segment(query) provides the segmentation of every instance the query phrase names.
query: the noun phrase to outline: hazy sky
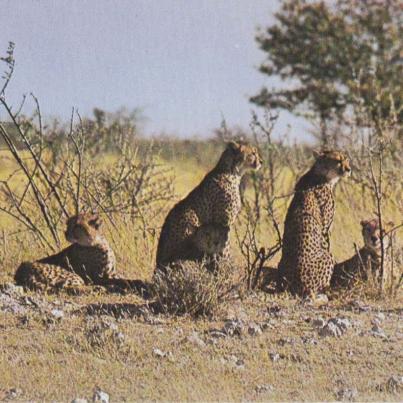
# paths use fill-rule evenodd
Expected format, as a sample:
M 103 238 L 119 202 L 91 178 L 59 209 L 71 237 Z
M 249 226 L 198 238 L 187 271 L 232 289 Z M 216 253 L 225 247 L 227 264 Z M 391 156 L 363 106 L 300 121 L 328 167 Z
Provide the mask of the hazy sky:
M 82 115 L 89 115 L 95 106 L 112 112 L 123 105 L 130 109 L 141 107 L 146 118 L 145 131 L 150 134 L 164 132 L 181 136 L 208 135 L 219 126 L 223 115 L 229 125 L 247 127 L 253 105 L 248 102 L 248 97 L 255 94 L 263 86 L 277 84 L 257 71 L 257 67 L 266 55 L 257 48 L 254 38 L 257 25 L 266 26 L 279 6 L 277 0 L 74 0 L 65 1 L 44 0 L 0 0 L 0 53 L 4 56 L 9 39 L 16 43 L 16 71 L 7 93 L 8 99 L 17 104 L 23 93 L 33 92 L 39 99 L 43 113 L 67 118 L 76 106 Z M 288 114 L 282 112 L 276 133 L 284 133 L 288 124 L 292 126 L 293 133 L 302 136 L 306 126 Z

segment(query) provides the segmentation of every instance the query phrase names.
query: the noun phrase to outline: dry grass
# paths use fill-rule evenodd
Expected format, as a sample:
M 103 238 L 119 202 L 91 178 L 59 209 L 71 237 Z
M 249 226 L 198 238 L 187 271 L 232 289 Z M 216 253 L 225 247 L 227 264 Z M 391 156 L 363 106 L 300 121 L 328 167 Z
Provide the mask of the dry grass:
M 12 314 L 0 311 L 0 391 L 15 388 L 21 389 L 20 400 L 68 400 L 78 397 L 91 398 L 94 388 L 99 387 L 109 393 L 113 401 L 136 400 L 335 400 L 338 389 L 357 388 L 357 400 L 373 401 L 386 400 L 403 401 L 402 391 L 394 393 L 376 388 L 393 375 L 402 375 L 402 301 L 400 293 L 392 299 L 366 299 L 365 295 L 338 295 L 324 308 L 312 308 L 286 296 L 271 296 L 258 292 L 255 296 L 225 305 L 214 316 L 195 319 L 189 316 L 156 315 L 146 309 L 141 299 L 131 295 L 123 296 L 99 294 L 75 297 L 65 295 L 40 297 L 52 304 L 66 310 L 66 301 L 74 304 L 74 311 L 60 320 L 53 319 L 49 312 L 30 309 L 26 314 Z M 117 216 L 115 228 L 107 223 L 106 230 L 118 258 L 118 270 L 128 278 L 150 279 L 153 272 L 156 245 L 162 217 L 149 217 L 149 226 L 155 231 L 144 231 Z M 372 214 L 371 206 L 359 197 L 359 187 L 347 183 L 349 199 L 341 189 L 337 190 L 337 207 L 332 239 L 333 252 L 339 261 L 354 254 L 353 242 L 361 243 L 359 220 Z M 0 283 L 10 282 L 19 262 L 45 255 L 47 251 L 34 243 L 28 233 L 11 234 L 17 229 L 8 217 L 0 215 L 0 232 L 2 242 L 0 246 Z M 262 334 L 252 336 L 246 331 L 241 336 L 213 338 L 207 330 L 221 327 L 227 317 L 235 317 L 244 321 L 270 324 Z M 178 198 L 184 196 L 203 176 L 205 171 L 190 160 L 171 163 L 176 175 L 175 190 Z M 360 323 L 358 327 L 350 330 L 340 338 L 321 338 L 311 323 L 318 316 L 327 318 L 344 316 Z M 387 340 L 370 335 L 371 323 L 378 312 L 386 314 L 381 326 L 387 335 Z M 275 237 L 268 229 L 260 228 L 257 236 L 263 247 Z M 292 184 L 292 178 L 285 169 L 279 193 L 286 193 Z M 401 213 L 392 205 L 387 208 L 388 220 L 400 221 Z M 4 179 L 14 168 L 8 161 L 0 169 L 0 179 Z M 280 200 L 277 205 L 279 218 L 284 217 L 288 200 Z M 370 306 L 368 311 L 353 310 L 352 299 Z M 196 332 L 206 345 L 202 347 L 187 338 Z M 257 393 L 257 386 L 271 384 L 273 389 Z M 161 358 L 152 352 L 155 348 L 171 353 Z M 241 258 L 234 245 L 235 261 L 240 264 Z M 279 354 L 280 360 L 273 362 L 269 353 Z M 242 365 L 234 364 L 233 355 Z

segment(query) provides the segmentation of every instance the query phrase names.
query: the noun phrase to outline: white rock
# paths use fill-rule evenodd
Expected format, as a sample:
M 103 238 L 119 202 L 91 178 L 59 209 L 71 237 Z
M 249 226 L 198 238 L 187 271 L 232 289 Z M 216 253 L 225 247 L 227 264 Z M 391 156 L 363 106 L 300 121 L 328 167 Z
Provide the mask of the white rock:
M 346 400 L 350 401 L 356 398 L 358 392 L 356 388 L 341 388 L 336 394 L 337 401 L 338 400 L 346 401 Z
M 97 388 L 94 392 L 93 398 L 93 402 L 109 403 L 109 397 L 108 393 L 105 392 L 100 389 Z
M 62 310 L 58 309 L 52 309 L 50 313 L 51 313 L 52 316 L 56 319 L 62 319 L 64 316 L 64 312 Z
M 375 315 L 375 319 L 379 320 L 380 321 L 384 321 L 385 319 L 385 314 L 381 312 Z
M 343 332 L 337 325 L 332 322 L 328 322 L 324 327 L 319 330 L 319 335 L 325 337 L 329 336 L 332 337 L 340 337 L 343 333 Z
M 345 331 L 346 330 L 353 326 L 350 320 L 346 318 L 333 318 L 328 321 L 333 323 L 341 329 Z
M 153 350 L 153 354 L 158 357 L 163 358 L 167 357 L 169 353 L 163 351 L 157 348 L 154 348 Z
M 238 336 L 242 335 L 244 326 L 242 322 L 238 320 L 228 320 L 230 321 L 226 321 L 224 325 L 223 330 L 227 335 L 231 336 L 238 335 Z
M 255 388 L 255 392 L 258 393 L 265 393 L 274 391 L 274 389 L 273 385 L 269 384 L 264 384 L 266 385 L 256 385 Z
M 376 323 L 372 328 L 370 333 L 375 337 L 378 337 L 386 339 L 387 337 L 387 336 L 384 331 L 384 330 L 380 328 Z
M 249 335 L 254 336 L 262 334 L 262 330 L 261 326 L 255 323 L 250 323 L 248 327 L 248 331 Z
M 352 325 L 351 321 L 349 319 L 345 318 L 331 318 L 319 331 L 319 335 L 326 337 L 326 336 L 335 337 L 339 337 L 345 333 Z
M 391 393 L 396 393 L 403 389 L 403 376 L 393 376 L 389 378 L 386 384 L 386 386 L 387 390 Z

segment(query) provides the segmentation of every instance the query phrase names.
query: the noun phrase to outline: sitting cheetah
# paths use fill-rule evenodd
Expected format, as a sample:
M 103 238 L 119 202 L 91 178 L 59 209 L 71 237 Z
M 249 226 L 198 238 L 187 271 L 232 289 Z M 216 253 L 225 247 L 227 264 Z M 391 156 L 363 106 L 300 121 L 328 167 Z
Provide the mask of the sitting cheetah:
M 117 279 L 115 268 L 115 256 L 107 241 L 100 232 L 101 220 L 97 214 L 79 214 L 68 219 L 65 235 L 67 240 L 73 244 L 54 255 L 43 258 L 34 262 L 25 262 L 20 265 L 15 274 L 16 283 L 33 290 L 54 291 L 62 289 L 71 290 L 81 290 L 86 284 L 105 285 L 122 285 L 123 280 Z
M 208 257 L 212 254 L 224 257 L 229 257 L 229 236 L 230 228 L 237 216 L 241 208 L 240 192 L 239 188 L 242 175 L 249 169 L 258 170 L 262 164 L 262 160 L 256 148 L 243 142 L 229 142 L 214 169 L 206 175 L 202 181 L 187 197 L 176 204 L 167 216 L 163 225 L 159 240 L 156 259 L 157 271 L 165 272 L 167 266 L 178 260 L 198 260 L 204 257 Z
M 280 289 L 288 288 L 291 292 L 306 296 L 314 296 L 322 291 L 329 285 L 334 265 L 333 257 L 330 252 L 330 233 L 334 215 L 335 205 L 333 194 L 333 189 L 339 178 L 350 175 L 351 171 L 348 158 L 341 151 L 324 151 L 315 155 L 315 163 L 307 173 L 300 178 L 295 187 L 295 194 L 287 212 L 283 238 L 282 257 L 278 267 L 279 283 Z
M 371 273 L 375 279 L 379 278 L 381 263 L 381 239 L 382 235 L 379 226 L 379 220 L 375 217 L 374 219 L 361 221 L 362 231 L 364 246 L 351 258 L 335 265 L 331 281 L 331 287 L 336 288 L 340 287 L 347 288 L 353 287 L 359 280 L 364 281 L 368 280 L 368 273 Z M 389 280 L 390 269 L 391 263 L 389 249 L 390 243 L 390 239 L 385 230 L 390 230 L 394 224 L 390 222 L 385 225 L 383 240 L 385 253 L 385 269 L 384 278 L 386 282 Z

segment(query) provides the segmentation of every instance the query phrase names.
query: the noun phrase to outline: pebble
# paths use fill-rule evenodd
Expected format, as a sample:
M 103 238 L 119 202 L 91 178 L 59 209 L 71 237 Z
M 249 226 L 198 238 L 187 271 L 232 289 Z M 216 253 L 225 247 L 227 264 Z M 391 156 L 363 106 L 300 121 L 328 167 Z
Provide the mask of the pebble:
M 280 354 L 276 353 L 269 353 L 269 356 L 272 362 L 276 362 L 280 360 L 281 357 Z
M 375 324 L 372 328 L 370 332 L 370 333 L 372 336 L 381 338 L 386 339 L 387 337 L 387 336 L 382 328 L 380 328 L 378 324 Z
M 326 337 L 328 336 L 333 337 L 339 337 L 343 335 L 352 325 L 350 320 L 346 318 L 331 318 L 319 331 L 319 335 Z
M 388 392 L 392 393 L 396 393 L 401 391 L 402 389 L 403 391 L 403 376 L 391 376 L 388 380 L 386 384 L 386 389 L 387 387 Z
M 339 390 L 338 390 L 336 394 L 337 401 L 338 400 L 347 401 L 345 400 L 351 401 L 355 399 L 357 397 L 358 393 L 357 389 L 355 388 L 343 388 Z
M 241 336 L 244 330 L 244 328 L 243 323 L 239 320 L 228 320 L 230 321 L 226 321 L 222 330 L 223 332 L 229 336 Z
M 154 348 L 153 350 L 153 354 L 158 357 L 163 358 L 165 358 L 168 354 L 168 353 L 161 350 L 157 348 Z
M 262 330 L 261 326 L 255 323 L 250 323 L 248 327 L 248 334 L 252 336 L 256 336 L 262 334 Z
M 108 393 L 105 392 L 98 388 L 94 391 L 93 400 L 92 398 L 93 402 L 109 403 L 109 398 L 110 400 Z
M 274 391 L 274 389 L 273 385 L 269 384 L 265 384 L 263 385 L 256 385 L 255 388 L 255 392 L 259 394 L 261 393 L 265 393 Z
M 50 312 L 52 316 L 56 319 L 60 319 L 59 320 L 63 318 L 64 316 L 64 312 L 62 310 L 58 309 L 52 309 Z

